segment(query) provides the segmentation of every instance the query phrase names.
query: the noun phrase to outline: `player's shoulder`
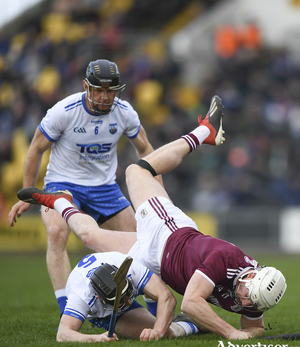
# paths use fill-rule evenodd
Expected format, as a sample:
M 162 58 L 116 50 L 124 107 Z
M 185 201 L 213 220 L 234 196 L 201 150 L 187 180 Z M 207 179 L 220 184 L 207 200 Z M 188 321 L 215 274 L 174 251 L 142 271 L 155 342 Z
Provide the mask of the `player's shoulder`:
M 53 108 L 59 109 L 64 112 L 68 112 L 82 106 L 83 104 L 83 92 L 79 92 L 77 93 L 72 94 L 68 96 L 67 96 L 61 100 L 56 103 Z
M 83 105 L 83 99 L 84 92 L 77 92 L 79 93 L 72 94 L 68 96 L 62 100 L 62 103 L 66 112 L 71 110 L 75 108 Z
M 121 99 L 119 99 L 115 98 L 114 102 L 115 110 L 126 114 L 127 113 L 135 112 L 133 107 L 128 101 Z

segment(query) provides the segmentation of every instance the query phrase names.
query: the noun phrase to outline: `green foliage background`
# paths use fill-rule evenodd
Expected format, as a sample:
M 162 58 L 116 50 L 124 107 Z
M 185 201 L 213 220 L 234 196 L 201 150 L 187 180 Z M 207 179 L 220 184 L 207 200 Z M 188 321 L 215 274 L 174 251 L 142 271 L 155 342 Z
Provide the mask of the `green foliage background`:
M 16 347 L 21 346 L 61 346 L 62 343 L 57 343 L 55 339 L 59 320 L 59 310 L 48 274 L 44 254 L 0 254 L 0 267 L 1 271 L 0 282 L 0 346 Z M 286 277 L 288 285 L 287 291 L 278 306 L 264 314 L 264 319 L 266 330 L 265 335 L 273 335 L 296 332 L 300 332 L 300 316 L 299 312 L 300 306 L 299 297 L 300 281 L 299 277 L 300 267 L 300 256 L 274 255 L 263 256 L 250 254 L 261 264 L 265 264 L 276 267 L 282 271 Z M 226 347 L 229 342 L 214 334 L 208 334 L 203 336 L 184 337 L 174 340 L 166 340 L 146 342 L 121 339 L 116 343 L 120 346 L 138 346 L 142 344 L 162 346 L 204 346 L 211 346 L 218 347 L 221 339 Z M 279 344 L 291 346 L 300 346 L 300 341 L 266 340 L 260 338 L 244 341 L 230 341 L 234 344 L 253 346 L 259 342 L 267 346 Z M 239 316 L 214 307 L 220 316 L 239 329 Z M 81 332 L 99 333 L 99 329 L 91 326 L 87 321 L 83 326 Z M 84 254 L 72 254 L 71 259 L 72 266 L 75 266 Z M 176 313 L 180 312 L 181 296 L 176 295 L 178 303 Z M 79 345 L 79 343 L 63 343 L 66 347 Z M 140 298 L 140 303 L 144 305 L 144 300 Z

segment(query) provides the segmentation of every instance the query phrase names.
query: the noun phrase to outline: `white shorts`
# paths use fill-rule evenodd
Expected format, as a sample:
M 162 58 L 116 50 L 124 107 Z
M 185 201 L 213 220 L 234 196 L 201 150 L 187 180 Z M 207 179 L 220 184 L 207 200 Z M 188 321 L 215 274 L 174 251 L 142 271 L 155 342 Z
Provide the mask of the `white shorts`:
M 153 272 L 160 276 L 161 258 L 167 240 L 171 233 L 183 227 L 191 227 L 198 230 L 196 223 L 178 208 L 168 199 L 164 197 L 156 197 L 150 199 L 138 207 L 135 216 L 137 223 L 137 241 L 128 254 L 133 258 L 139 261 Z

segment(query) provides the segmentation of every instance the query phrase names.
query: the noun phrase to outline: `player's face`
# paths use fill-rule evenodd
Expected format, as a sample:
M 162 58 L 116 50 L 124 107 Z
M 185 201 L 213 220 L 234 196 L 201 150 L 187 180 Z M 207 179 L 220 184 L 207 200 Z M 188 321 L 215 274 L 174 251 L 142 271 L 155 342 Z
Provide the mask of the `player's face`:
M 239 282 L 237 286 L 235 296 L 236 300 L 241 306 L 246 307 L 252 307 L 252 301 L 251 303 L 249 292 L 249 288 L 247 288 L 243 282 Z M 248 273 L 247 273 L 241 276 L 242 279 L 250 279 L 254 277 L 256 275 L 252 272 Z
M 86 87 L 87 93 L 86 98 L 87 102 L 87 106 L 90 112 L 95 113 L 101 113 L 105 114 L 111 108 L 114 101 L 114 99 L 116 95 L 116 91 L 112 90 L 109 89 L 109 84 L 107 83 L 103 83 L 101 87 L 94 87 L 90 86 L 88 87 L 86 83 Z
M 134 297 L 126 297 L 122 299 L 118 307 L 118 309 L 123 309 L 125 307 L 130 307 L 132 304 L 134 300 Z M 105 301 L 101 299 L 99 295 L 96 295 L 97 298 L 104 304 L 105 304 Z
M 240 283 L 237 287 L 236 292 L 236 300 L 241 306 L 246 307 L 251 307 L 252 305 L 249 295 L 249 290 L 245 285 Z
M 122 298 L 118 308 L 121 309 L 123 309 L 125 307 L 130 307 L 134 300 L 134 297 L 132 296 L 128 297 L 130 296 L 124 296 L 126 297 Z
M 93 103 L 97 105 L 97 107 L 103 110 L 106 110 L 110 108 L 111 107 L 114 100 L 115 94 L 116 96 L 116 91 L 111 90 L 108 88 L 109 86 L 105 87 L 99 88 L 92 87 L 92 92 L 91 90 L 93 97 Z

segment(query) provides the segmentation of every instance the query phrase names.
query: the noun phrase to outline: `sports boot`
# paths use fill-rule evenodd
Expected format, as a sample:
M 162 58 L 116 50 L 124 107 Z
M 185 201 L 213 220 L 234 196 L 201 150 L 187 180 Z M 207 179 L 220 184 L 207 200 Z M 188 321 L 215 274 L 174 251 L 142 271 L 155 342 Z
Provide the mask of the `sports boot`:
M 199 115 L 198 118 L 199 125 L 204 125 L 208 127 L 210 131 L 210 135 L 202 142 L 204 143 L 217 146 L 223 143 L 226 139 L 222 136 L 225 132 L 222 128 L 222 117 L 224 116 L 223 111 L 224 107 L 222 104 L 222 99 L 216 95 L 212 98 L 210 107 L 208 112 L 206 116 Z
M 45 192 L 35 187 L 30 187 L 28 188 L 24 188 L 19 191 L 18 190 L 17 196 L 19 199 L 25 202 L 32 204 L 36 204 L 43 205 L 49 208 L 54 209 L 54 203 L 57 199 L 62 198 L 63 198 L 67 199 L 71 204 L 73 200 L 73 198 L 72 194 L 68 191 L 58 191 L 51 193 Z

